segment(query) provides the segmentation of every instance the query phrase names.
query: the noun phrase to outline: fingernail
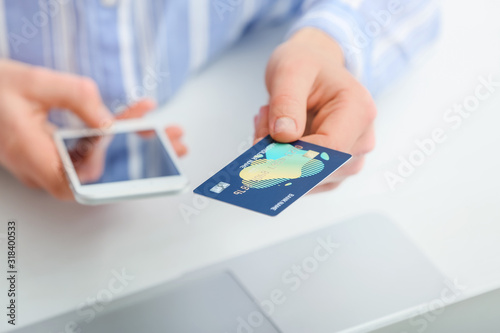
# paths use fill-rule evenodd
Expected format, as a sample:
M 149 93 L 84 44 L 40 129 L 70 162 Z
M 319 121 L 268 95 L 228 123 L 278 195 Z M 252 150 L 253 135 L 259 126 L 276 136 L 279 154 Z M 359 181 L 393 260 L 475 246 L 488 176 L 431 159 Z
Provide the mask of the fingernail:
M 297 131 L 297 127 L 295 122 L 296 121 L 288 117 L 282 117 L 277 119 L 275 123 L 274 132 L 275 134 L 280 133 L 286 132 L 290 133 L 294 133 Z

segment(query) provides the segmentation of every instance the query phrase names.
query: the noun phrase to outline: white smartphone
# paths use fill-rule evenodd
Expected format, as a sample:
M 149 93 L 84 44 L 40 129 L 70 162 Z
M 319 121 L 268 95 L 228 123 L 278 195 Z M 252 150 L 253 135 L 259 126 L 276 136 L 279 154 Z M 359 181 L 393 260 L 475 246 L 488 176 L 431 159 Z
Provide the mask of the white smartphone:
M 54 137 L 70 186 L 77 201 L 82 204 L 95 205 L 130 199 L 171 194 L 182 191 L 187 185 L 189 181 L 181 172 L 178 166 L 176 155 L 164 130 L 144 120 L 124 120 L 115 122 L 109 129 L 63 129 L 55 132 Z

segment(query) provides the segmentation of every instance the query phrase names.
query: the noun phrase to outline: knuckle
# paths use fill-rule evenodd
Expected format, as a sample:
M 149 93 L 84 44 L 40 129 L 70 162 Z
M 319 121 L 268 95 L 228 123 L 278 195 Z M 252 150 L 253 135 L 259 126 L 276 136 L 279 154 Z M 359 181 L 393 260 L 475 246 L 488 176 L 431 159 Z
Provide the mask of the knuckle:
M 281 114 L 279 113 L 284 113 L 287 108 L 290 107 L 299 107 L 302 105 L 301 104 L 298 100 L 298 99 L 289 94 L 278 94 L 280 95 L 273 96 L 270 102 L 270 109 L 276 116 L 276 113 Z

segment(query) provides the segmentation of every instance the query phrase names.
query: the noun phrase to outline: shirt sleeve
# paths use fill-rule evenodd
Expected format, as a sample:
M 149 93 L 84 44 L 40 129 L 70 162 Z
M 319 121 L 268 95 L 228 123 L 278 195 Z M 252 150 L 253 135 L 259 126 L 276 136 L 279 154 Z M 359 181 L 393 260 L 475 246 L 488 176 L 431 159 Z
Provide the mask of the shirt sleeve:
M 338 42 L 344 53 L 347 69 L 363 84 L 369 89 L 372 94 L 376 94 L 405 70 L 415 57 L 436 39 L 439 31 L 440 21 L 440 11 L 436 0 L 310 0 L 304 2 L 300 10 L 301 16 L 289 32 L 288 36 L 305 27 L 315 27 L 325 32 Z

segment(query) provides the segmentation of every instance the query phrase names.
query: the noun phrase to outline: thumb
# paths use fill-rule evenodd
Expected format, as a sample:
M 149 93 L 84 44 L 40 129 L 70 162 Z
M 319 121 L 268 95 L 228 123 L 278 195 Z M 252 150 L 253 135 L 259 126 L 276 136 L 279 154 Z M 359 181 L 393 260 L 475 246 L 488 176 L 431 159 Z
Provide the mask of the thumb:
M 311 72 L 299 67 L 275 71 L 269 78 L 268 88 L 270 96 L 269 111 L 269 131 L 274 140 L 281 142 L 291 142 L 301 138 L 305 130 L 307 118 L 307 101 L 314 82 L 314 77 Z

